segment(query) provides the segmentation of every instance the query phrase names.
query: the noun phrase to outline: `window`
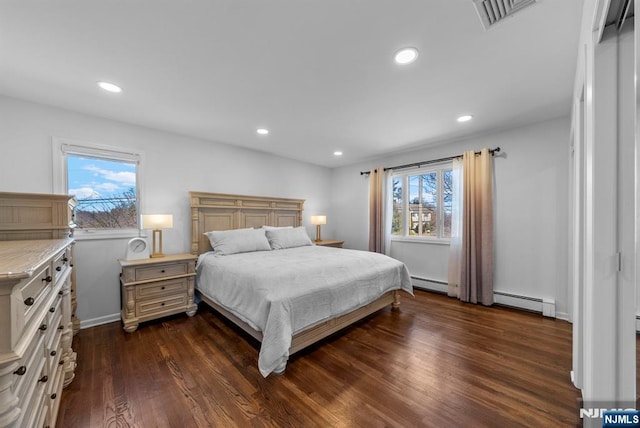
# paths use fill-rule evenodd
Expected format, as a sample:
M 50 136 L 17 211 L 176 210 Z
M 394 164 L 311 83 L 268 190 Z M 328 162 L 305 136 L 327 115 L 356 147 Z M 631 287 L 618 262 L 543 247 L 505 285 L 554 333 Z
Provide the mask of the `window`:
M 84 144 L 72 143 L 54 138 L 54 184 L 56 192 L 74 195 L 78 202 L 75 212 L 75 221 L 78 226 L 76 236 L 91 235 L 137 235 L 139 214 L 140 198 L 139 171 L 141 155 L 116 149 Z
M 392 237 L 447 239 L 451 237 L 452 189 L 452 175 L 451 162 L 434 166 L 427 169 L 423 167 L 418 173 L 414 170 L 402 173 L 395 173 L 392 178 L 392 196 L 393 200 L 392 209 L 393 214 L 391 231 Z

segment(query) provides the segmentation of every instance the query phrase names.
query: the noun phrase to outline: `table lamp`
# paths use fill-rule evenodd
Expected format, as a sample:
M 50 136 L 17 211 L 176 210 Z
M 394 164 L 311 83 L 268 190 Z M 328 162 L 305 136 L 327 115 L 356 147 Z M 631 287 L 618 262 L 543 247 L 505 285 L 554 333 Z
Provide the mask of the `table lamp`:
M 324 215 L 318 215 L 314 216 L 311 216 L 311 224 L 317 225 L 316 226 L 316 237 L 315 242 L 317 242 L 321 241 L 321 225 L 327 224 L 326 223 L 326 216 Z
M 173 217 L 169 214 L 153 214 L 149 215 L 142 215 L 142 220 L 143 228 L 153 230 L 152 235 L 152 251 L 151 258 L 164 257 L 162 250 L 162 229 L 168 229 L 173 227 Z

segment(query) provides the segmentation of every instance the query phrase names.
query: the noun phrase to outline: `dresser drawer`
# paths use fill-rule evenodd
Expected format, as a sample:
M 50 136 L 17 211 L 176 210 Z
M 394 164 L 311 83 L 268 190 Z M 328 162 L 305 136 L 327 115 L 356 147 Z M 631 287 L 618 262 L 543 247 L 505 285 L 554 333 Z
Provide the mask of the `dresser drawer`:
M 46 399 L 44 396 L 41 404 L 41 408 L 39 412 L 39 416 L 36 420 L 34 427 L 51 427 L 47 423 L 48 418 L 49 410 L 46 404 Z
M 60 405 L 64 381 L 64 376 L 63 361 L 60 361 L 58 368 L 53 376 L 54 381 L 49 387 L 44 398 L 45 403 L 48 407 L 49 413 L 48 417 L 49 421 L 55 422 L 57 420 L 58 410 Z
M 71 259 L 71 249 L 67 248 L 62 252 L 54 258 L 52 265 L 54 276 L 54 280 L 57 281 L 65 271 L 69 267 Z
M 165 298 L 162 298 L 151 300 L 136 301 L 136 316 L 141 317 L 158 314 L 187 307 L 188 298 L 185 292 L 185 294 L 169 296 Z
M 22 409 L 23 413 L 23 419 L 20 426 L 29 427 L 45 427 L 44 423 L 47 418 L 47 414 L 48 410 L 45 404 L 47 383 L 54 381 L 52 380 L 45 382 L 37 382 L 29 397 L 27 406 Z
M 188 285 L 188 278 L 177 278 L 179 279 L 161 281 L 147 284 L 143 284 L 136 286 L 136 299 L 148 299 L 166 295 L 174 295 L 184 293 L 186 293 Z
M 34 310 L 39 307 L 42 298 L 46 295 L 47 287 L 52 283 L 53 279 L 51 275 L 51 266 L 47 264 L 36 272 L 25 284 L 21 286 L 21 293 L 25 311 L 25 317 L 29 319 Z
M 44 370 L 44 350 L 43 345 L 45 338 L 45 333 L 38 332 L 29 346 L 22 359 L 20 360 L 18 368 L 14 374 L 14 381 L 13 385 L 14 391 L 20 402 L 27 402 L 27 398 L 41 377 Z
M 49 324 L 53 324 L 53 321 L 61 311 L 62 310 L 61 303 L 62 299 L 62 295 L 58 294 L 57 294 L 54 301 L 51 306 L 47 309 L 46 314 L 47 323 Z
M 60 357 L 59 353 L 62 351 L 59 350 L 63 328 L 63 323 L 62 314 L 60 311 L 56 311 L 50 319 L 50 327 L 48 330 L 45 338 L 43 355 L 47 362 L 47 369 L 48 373 L 53 373 L 55 369 L 55 365 Z
M 182 262 L 180 263 L 173 263 L 161 264 L 145 267 L 137 267 L 135 270 L 135 281 L 141 281 L 173 276 L 188 274 L 188 262 Z

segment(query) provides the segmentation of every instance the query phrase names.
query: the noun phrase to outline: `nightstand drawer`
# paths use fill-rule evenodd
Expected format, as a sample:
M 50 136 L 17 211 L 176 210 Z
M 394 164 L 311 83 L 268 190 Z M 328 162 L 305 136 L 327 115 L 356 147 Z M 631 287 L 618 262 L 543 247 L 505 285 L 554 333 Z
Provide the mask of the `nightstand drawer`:
M 147 284 L 143 284 L 136 286 L 136 299 L 147 299 L 169 294 L 174 295 L 187 292 L 188 282 L 187 278 L 177 278 L 179 279 L 161 281 Z
M 188 298 L 186 294 L 176 296 L 172 296 L 162 299 L 139 301 L 136 302 L 136 316 L 140 317 L 152 314 L 170 311 L 176 309 L 187 307 Z
M 135 270 L 135 281 L 141 281 L 148 280 L 179 275 L 183 275 L 188 273 L 188 262 L 183 262 L 181 263 L 173 263 L 161 264 L 145 267 L 137 267 Z

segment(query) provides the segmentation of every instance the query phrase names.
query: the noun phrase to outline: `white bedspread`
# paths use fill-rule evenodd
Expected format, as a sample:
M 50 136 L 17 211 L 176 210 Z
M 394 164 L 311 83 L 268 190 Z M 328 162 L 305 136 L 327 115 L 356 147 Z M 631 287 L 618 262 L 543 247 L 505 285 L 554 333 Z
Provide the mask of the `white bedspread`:
M 402 289 L 413 295 L 411 282 L 407 268 L 402 262 L 381 254 L 362 251 L 314 246 L 306 246 L 281 250 L 265 251 L 219 256 L 209 253 L 202 254 L 198 259 L 196 288 L 211 299 L 262 333 L 263 337 L 258 363 L 260 372 L 265 377 L 272 372 L 281 372 L 285 369 L 293 334 L 329 319 L 349 312 L 373 301 L 389 290 Z

